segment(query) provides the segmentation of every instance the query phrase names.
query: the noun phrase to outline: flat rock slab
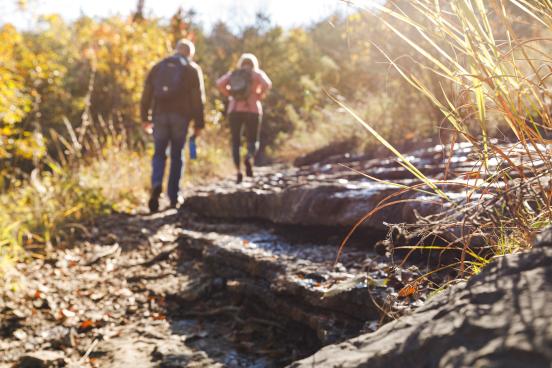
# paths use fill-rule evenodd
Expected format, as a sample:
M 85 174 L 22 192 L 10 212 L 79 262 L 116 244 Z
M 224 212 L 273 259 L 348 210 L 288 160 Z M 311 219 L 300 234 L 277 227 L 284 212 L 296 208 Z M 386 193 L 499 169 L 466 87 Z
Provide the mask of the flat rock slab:
M 187 195 L 184 207 L 205 216 L 229 219 L 263 219 L 277 224 L 350 227 L 376 208 L 380 207 L 381 201 L 401 191 L 393 200 L 395 204 L 377 211 L 362 224 L 367 229 L 387 230 L 385 223 L 401 223 L 414 221 L 416 212 L 422 215 L 436 214 L 451 204 L 446 201 L 442 201 L 439 196 L 415 191 L 406 191 L 396 185 L 411 186 L 421 182 L 395 159 L 370 159 L 366 157 L 337 157 L 330 161 L 297 167 L 277 166 L 257 169 L 255 178 L 247 178 L 243 184 L 237 185 L 230 181 L 223 182 L 197 189 Z M 453 201 L 462 202 L 466 199 L 466 183 L 475 184 L 474 178 L 482 179 L 495 169 L 499 163 L 494 161 L 488 163 L 488 173 L 477 160 L 471 145 L 462 143 L 455 145 L 454 149 L 438 146 L 408 153 L 404 156 L 424 175 L 433 180 L 447 179 L 453 182 L 441 188 Z M 514 163 L 528 160 L 516 146 L 504 146 L 503 149 Z M 476 200 L 476 193 L 471 193 L 471 201 Z M 535 161 L 535 166 L 543 165 Z M 426 191 L 431 192 L 430 188 L 425 187 Z
M 351 226 L 360 220 L 370 209 L 375 207 L 384 198 L 397 191 L 390 186 L 369 184 L 364 186 L 357 185 L 310 184 L 307 183 L 285 189 L 269 190 L 253 188 L 239 188 L 233 191 L 217 190 L 210 192 L 197 193 L 187 198 L 185 208 L 190 209 L 205 216 L 234 219 L 260 219 L 279 224 L 338 227 Z M 365 225 L 384 230 L 383 220 L 388 214 L 384 211 L 369 220 Z
M 547 239 L 538 243 L 532 252 L 501 257 L 467 282 L 454 286 L 433 298 L 413 314 L 390 323 L 373 333 L 360 336 L 337 345 L 327 346 L 312 356 L 292 364 L 293 368 L 318 366 L 346 368 L 350 367 L 391 368 L 398 367 L 515 367 L 550 368 L 552 359 L 552 247 L 550 230 Z
M 362 174 L 366 174 L 384 181 L 390 181 L 403 185 L 412 185 L 416 178 L 393 159 L 378 160 L 343 158 L 343 165 L 337 162 L 318 164 L 293 168 L 281 166 L 257 169 L 255 178 L 246 180 L 242 185 L 236 185 L 230 181 L 197 189 L 187 196 L 184 207 L 205 216 L 229 219 L 260 219 L 279 224 L 336 227 L 349 227 L 355 224 L 364 216 L 379 205 L 381 201 L 400 190 L 394 185 L 375 181 Z M 417 192 L 406 192 L 394 200 L 415 199 L 411 201 L 405 201 L 379 211 L 367 220 L 363 226 L 380 230 L 388 229 L 383 222 L 398 223 L 412 220 L 414 209 L 422 214 L 432 213 L 443 207 L 441 201 L 435 196 L 423 199 Z M 410 161 L 429 177 L 438 178 L 448 165 L 449 177 L 459 176 L 471 170 L 474 162 L 467 159 L 469 148 L 457 144 L 457 155 L 447 164 L 441 148 L 437 147 L 427 150 L 414 152 L 408 157 Z M 452 196 L 461 200 L 463 196 L 460 186 L 448 190 Z
M 265 367 L 282 366 L 316 351 L 319 345 L 298 348 L 300 339 L 287 336 L 276 321 L 257 319 L 257 314 L 250 312 L 245 302 L 234 301 L 208 273 L 204 272 L 202 262 L 193 259 L 182 262 L 178 256 L 179 246 L 176 242 L 181 233 L 179 216 L 174 209 L 153 215 L 137 216 L 113 215 L 102 220 L 80 247 L 58 250 L 47 259 L 18 264 L 21 288 L 1 290 L 0 297 L 0 368 L 31 367 L 101 368 L 106 367 L 156 368 L 163 367 Z M 174 302 L 174 294 L 179 295 L 178 302 Z
M 366 323 L 380 320 L 382 316 L 381 306 L 396 312 L 407 309 L 411 301 L 387 298 L 397 291 L 391 284 L 388 264 L 375 254 L 360 249 L 349 249 L 336 265 L 335 260 L 337 250 L 335 246 L 308 244 L 289 244 L 279 236 L 265 229 L 254 231 L 250 227 L 250 232 L 239 232 L 231 234 L 209 233 L 188 230 L 183 231 L 180 241 L 182 252 L 200 256 L 215 275 L 227 279 L 226 286 L 230 291 L 259 299 L 275 315 L 280 315 L 306 325 L 315 331 L 323 344 L 338 340 L 359 332 Z M 418 274 L 405 271 L 411 279 Z M 424 297 L 421 292 L 419 304 Z

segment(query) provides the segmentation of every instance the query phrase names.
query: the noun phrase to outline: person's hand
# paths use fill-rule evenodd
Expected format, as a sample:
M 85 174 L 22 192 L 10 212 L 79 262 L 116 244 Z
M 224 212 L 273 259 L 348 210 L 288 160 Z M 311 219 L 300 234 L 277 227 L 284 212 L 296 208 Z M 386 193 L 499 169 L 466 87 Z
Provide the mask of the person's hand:
M 144 121 L 143 123 L 143 127 L 144 131 L 148 134 L 152 134 L 153 132 L 153 123 L 149 121 Z
M 193 130 L 193 134 L 195 138 L 196 136 L 196 138 L 200 136 L 202 131 L 202 128 L 200 128 L 194 127 Z

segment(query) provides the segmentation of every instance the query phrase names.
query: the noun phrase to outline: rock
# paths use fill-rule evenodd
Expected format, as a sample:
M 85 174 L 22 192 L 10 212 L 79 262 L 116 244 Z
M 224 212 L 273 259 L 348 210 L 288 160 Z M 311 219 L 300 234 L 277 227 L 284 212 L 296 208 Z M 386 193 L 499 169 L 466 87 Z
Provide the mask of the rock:
M 5 338 L 13 335 L 22 325 L 21 321 L 25 319 L 16 315 L 15 315 L 14 311 L 8 310 L 2 312 L 2 320 L 0 320 L 0 337 Z
M 164 359 L 168 356 L 178 356 L 181 351 L 182 351 L 182 347 L 178 345 L 179 340 L 177 343 L 169 339 L 168 341 L 159 341 L 156 345 L 154 349 L 151 354 L 153 361 L 160 361 Z M 182 366 L 188 362 L 188 358 L 178 362 Z
M 418 224 L 419 228 L 399 234 L 406 239 L 406 244 L 392 237 L 388 247 L 383 251 L 392 250 L 392 245 L 408 245 L 414 244 L 433 223 L 441 221 L 454 224 L 431 232 L 435 236 L 428 241 L 444 242 L 455 241 L 464 236 L 470 239 L 473 246 L 485 246 L 481 237 L 465 235 L 475 229 L 464 226 L 463 218 L 478 215 L 478 208 L 499 205 L 493 196 L 483 191 L 465 191 L 466 186 L 472 178 L 484 179 L 501 165 L 498 161 L 489 163 L 488 170 L 477 170 L 476 152 L 471 145 L 462 142 L 451 149 L 442 145 L 410 152 L 403 155 L 421 174 L 414 175 L 395 159 L 343 158 L 344 166 L 331 160 L 298 167 L 275 166 L 256 170 L 256 176 L 240 185 L 227 181 L 197 188 L 188 195 L 183 206 L 184 212 L 191 212 L 220 220 L 269 222 L 280 225 L 305 226 L 330 229 L 341 228 L 349 229 L 358 225 L 356 229 L 376 242 L 384 239 L 390 225 L 396 225 L 400 231 L 402 224 Z M 505 145 L 500 148 L 512 153 L 510 159 L 514 162 L 526 162 L 529 158 L 513 145 Z M 422 185 L 422 174 L 438 185 L 432 189 L 428 184 Z M 543 162 L 534 162 L 535 167 L 543 166 Z M 439 181 L 446 178 L 446 184 Z
M 358 337 L 336 345 L 327 346 L 312 356 L 289 365 L 294 368 L 315 366 L 334 367 L 368 367 L 372 368 L 433 367 L 550 367 L 552 362 L 552 257 L 552 248 L 541 246 L 550 243 L 552 232 L 550 228 L 541 237 L 534 250 L 530 252 L 506 256 L 498 259 L 469 281 L 451 287 L 431 299 L 413 314 L 399 319 L 384 326 L 375 332 Z
M 262 306 L 268 318 L 293 321 L 313 331 L 321 343 L 326 344 L 342 340 L 359 333 L 366 321 L 379 319 L 381 312 L 376 303 L 383 305 L 389 289 L 375 280 L 387 277 L 384 271 L 377 268 L 373 253 L 359 249 L 348 249 L 338 268 L 335 264 L 337 247 L 326 244 L 291 244 L 276 233 L 251 225 L 246 229 L 237 225 L 232 233 L 227 225 L 225 234 L 187 230 L 182 230 L 180 241 L 182 254 L 193 255 L 203 261 L 207 270 L 217 279 L 224 280 L 224 290 L 232 295 L 247 298 Z M 175 297 L 184 301 L 190 301 L 188 293 L 176 293 Z M 398 311 L 395 304 L 388 303 L 389 312 Z M 209 288 L 216 289 L 211 282 Z
M 552 246 L 552 227 L 550 226 L 549 226 L 538 235 L 534 245 L 535 248 L 542 248 L 546 247 L 551 248 Z
M 228 192 L 201 194 L 189 197 L 186 201 L 185 206 L 203 215 L 212 217 L 238 219 L 253 219 L 267 220 L 274 223 L 307 226 L 348 227 L 353 225 L 357 222 L 383 199 L 395 191 L 395 189 L 376 184 L 368 184 L 351 188 L 344 185 L 337 185 L 317 183 L 298 186 L 276 191 L 256 190 L 239 190 Z M 395 209 L 391 211 L 382 211 L 365 223 L 370 226 L 379 230 L 385 230 L 383 223 L 384 218 L 399 222 L 403 219 L 396 216 L 402 212 Z
M 60 352 L 54 351 L 39 351 L 34 353 L 25 355 L 21 357 L 14 367 L 19 368 L 52 368 L 65 367 L 67 364 L 64 354 Z
M 184 207 L 204 216 L 235 220 L 254 219 L 265 220 L 278 224 L 309 226 L 342 227 L 351 227 L 371 211 L 378 207 L 382 201 L 400 190 L 387 182 L 408 186 L 418 182 L 415 176 L 406 170 L 394 159 L 342 158 L 347 167 L 331 162 L 323 164 L 318 163 L 308 166 L 259 168 L 256 172 L 256 177 L 238 186 L 229 182 L 198 188 L 185 199 Z M 396 204 L 377 211 L 362 225 L 366 228 L 384 231 L 388 229 L 384 223 L 400 223 L 413 221 L 415 212 L 425 216 L 443 210 L 443 203 L 438 197 L 413 191 L 407 191 L 393 198 Z M 465 159 L 466 148 L 458 144 L 456 148 L 457 157 L 448 165 L 442 154 L 443 146 L 413 152 L 408 155 L 410 161 L 422 172 L 429 177 L 436 178 L 448 168 L 449 178 L 460 177 L 465 173 L 471 171 L 474 162 Z M 462 201 L 465 196 L 461 186 L 450 186 L 447 190 L 455 200 Z M 380 183 L 362 174 L 364 174 L 380 179 Z M 302 165 L 312 160 L 298 163 Z
M 13 336 L 19 340 L 21 341 L 25 341 L 26 340 L 28 336 L 26 332 L 24 330 L 20 329 L 13 331 Z

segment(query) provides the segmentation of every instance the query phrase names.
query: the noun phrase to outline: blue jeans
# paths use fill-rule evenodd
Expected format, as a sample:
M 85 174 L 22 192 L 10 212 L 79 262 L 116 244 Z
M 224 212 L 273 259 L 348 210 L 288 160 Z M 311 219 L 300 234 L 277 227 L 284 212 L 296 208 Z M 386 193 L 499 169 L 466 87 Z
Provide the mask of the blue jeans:
M 170 171 L 168 185 L 168 193 L 169 199 L 173 202 L 177 201 L 179 189 L 179 185 L 182 174 L 183 166 L 183 150 L 186 142 L 186 138 L 190 119 L 176 113 L 159 113 L 154 116 L 153 121 L 153 133 L 155 149 L 152 161 L 152 187 L 154 188 L 162 186 L 167 156 L 166 154 L 167 148 L 170 143 Z

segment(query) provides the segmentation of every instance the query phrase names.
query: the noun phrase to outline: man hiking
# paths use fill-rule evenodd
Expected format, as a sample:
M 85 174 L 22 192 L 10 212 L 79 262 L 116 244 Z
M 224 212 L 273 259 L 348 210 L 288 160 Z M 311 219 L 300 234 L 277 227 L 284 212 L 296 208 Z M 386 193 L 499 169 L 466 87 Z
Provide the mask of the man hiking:
M 217 80 L 216 85 L 223 95 L 229 98 L 228 112 L 231 136 L 233 161 L 237 172 L 236 183 L 242 183 L 243 175 L 240 168 L 240 155 L 241 135 L 245 132 L 247 147 L 247 154 L 244 161 L 246 175 L 251 178 L 253 174 L 252 162 L 258 150 L 260 130 L 263 111 L 261 101 L 273 84 L 264 71 L 260 69 L 258 60 L 255 55 L 247 53 L 242 55 L 238 62 L 236 70 L 229 72 Z
M 204 107 L 205 99 L 203 75 L 200 67 L 192 61 L 195 51 L 194 45 L 191 41 L 184 39 L 177 42 L 175 54 L 160 61 L 152 68 L 147 77 L 141 101 L 141 117 L 145 127 L 149 129 L 153 124 L 153 134 L 155 149 L 152 161 L 152 186 L 151 195 L 148 205 L 151 212 L 156 212 L 159 208 L 159 198 L 162 191 L 163 178 L 165 169 L 167 147 L 170 145 L 170 171 L 167 190 L 171 208 L 177 208 L 178 202 L 179 186 L 183 168 L 183 150 L 186 140 L 188 128 L 190 121 L 194 121 L 194 137 L 198 137 L 204 125 Z

